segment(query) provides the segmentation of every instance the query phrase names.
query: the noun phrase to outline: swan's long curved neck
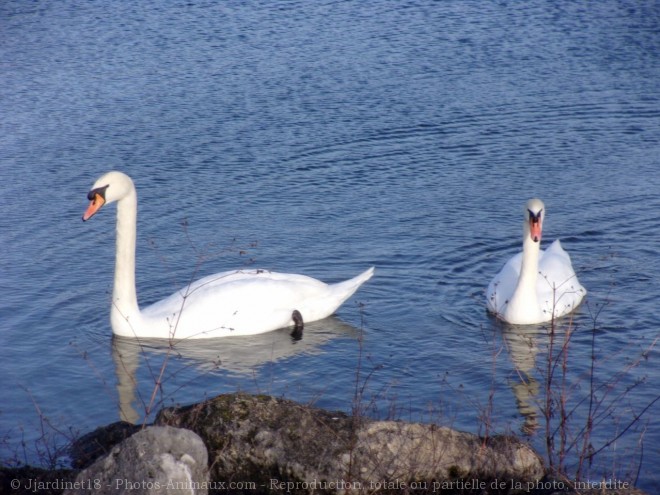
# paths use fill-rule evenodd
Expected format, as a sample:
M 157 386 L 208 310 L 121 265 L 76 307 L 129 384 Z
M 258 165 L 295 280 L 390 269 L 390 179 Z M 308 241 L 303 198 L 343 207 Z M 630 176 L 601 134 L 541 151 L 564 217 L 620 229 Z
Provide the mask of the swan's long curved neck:
M 536 295 L 536 286 L 538 275 L 538 271 L 540 247 L 540 242 L 534 242 L 528 235 L 523 243 L 523 255 L 521 269 L 518 284 L 518 288 L 522 287 L 532 293 Z
M 508 303 L 507 311 L 511 314 L 523 315 L 535 315 L 539 310 L 539 306 L 536 286 L 538 277 L 538 270 L 540 251 L 540 242 L 534 242 L 527 231 L 523 243 L 523 254 L 521 268 L 518 280 L 517 285 Z
M 135 276 L 136 232 L 137 222 L 137 195 L 134 188 L 129 194 L 117 202 L 116 247 L 116 255 L 115 272 L 111 314 L 111 322 L 114 333 L 124 335 L 134 335 L 131 324 L 137 324 L 140 316 L 136 293 Z

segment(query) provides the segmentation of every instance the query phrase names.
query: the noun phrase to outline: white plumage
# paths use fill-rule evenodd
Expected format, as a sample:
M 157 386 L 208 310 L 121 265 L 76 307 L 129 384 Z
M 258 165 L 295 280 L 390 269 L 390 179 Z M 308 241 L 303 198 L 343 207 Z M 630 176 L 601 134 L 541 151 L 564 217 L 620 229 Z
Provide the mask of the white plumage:
M 292 313 L 297 310 L 305 323 L 328 317 L 374 274 L 373 266 L 350 280 L 330 285 L 303 275 L 278 273 L 262 270 L 236 270 L 219 273 L 202 278 L 168 297 L 141 310 L 138 306 L 135 285 L 135 257 L 137 194 L 132 180 L 124 173 L 112 171 L 97 180 L 88 195 L 91 202 L 82 219 L 87 221 L 105 204 L 117 202 L 117 220 L 116 261 L 111 313 L 111 325 L 114 334 L 128 337 L 190 339 L 259 334 L 293 325 Z
M 513 324 L 533 324 L 549 321 L 567 314 L 574 310 L 581 302 L 587 291 L 580 283 L 573 269 L 569 254 L 562 248 L 560 240 L 555 240 L 546 251 L 540 250 L 542 227 L 546 213 L 544 203 L 538 199 L 531 199 L 526 205 L 523 232 L 523 251 L 512 257 L 490 283 L 487 290 L 487 301 L 488 309 L 502 319 Z

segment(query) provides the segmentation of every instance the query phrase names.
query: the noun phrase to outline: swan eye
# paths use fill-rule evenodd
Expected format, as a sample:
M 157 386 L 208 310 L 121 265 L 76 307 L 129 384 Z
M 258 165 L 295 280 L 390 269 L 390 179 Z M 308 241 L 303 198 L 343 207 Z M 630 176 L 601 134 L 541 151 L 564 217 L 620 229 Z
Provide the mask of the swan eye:
M 530 221 L 533 223 L 538 223 L 541 219 L 542 212 L 543 210 L 542 209 L 537 213 L 536 214 L 532 211 L 528 209 L 528 212 L 530 216 Z
M 105 186 L 93 189 L 88 192 L 87 199 L 93 202 L 98 194 L 104 201 L 105 199 L 105 195 L 106 191 L 109 186 L 110 185 Z

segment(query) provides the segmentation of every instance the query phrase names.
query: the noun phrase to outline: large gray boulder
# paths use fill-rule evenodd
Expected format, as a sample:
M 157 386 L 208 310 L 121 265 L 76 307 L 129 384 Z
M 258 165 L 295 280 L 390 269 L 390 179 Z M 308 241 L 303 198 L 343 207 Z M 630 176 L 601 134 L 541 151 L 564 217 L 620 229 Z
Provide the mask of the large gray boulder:
M 203 439 L 209 451 L 212 481 L 225 483 L 250 481 L 259 492 L 326 493 L 375 492 L 412 487 L 432 490 L 434 482 L 476 479 L 488 483 L 496 479 L 516 479 L 522 482 L 539 480 L 545 475 L 541 459 L 529 446 L 512 437 L 498 436 L 486 440 L 475 435 L 429 424 L 373 420 L 351 417 L 339 412 L 331 412 L 268 396 L 255 396 L 243 394 L 228 394 L 191 406 L 161 410 L 155 423 L 192 429 Z
M 65 491 L 64 494 L 110 494 L 137 493 L 164 494 L 168 493 L 185 494 L 193 493 L 202 495 L 208 493 L 208 455 L 206 447 L 198 435 L 189 430 L 164 426 L 152 426 L 140 431 L 113 447 L 110 452 L 79 473 L 75 480 L 74 489 Z

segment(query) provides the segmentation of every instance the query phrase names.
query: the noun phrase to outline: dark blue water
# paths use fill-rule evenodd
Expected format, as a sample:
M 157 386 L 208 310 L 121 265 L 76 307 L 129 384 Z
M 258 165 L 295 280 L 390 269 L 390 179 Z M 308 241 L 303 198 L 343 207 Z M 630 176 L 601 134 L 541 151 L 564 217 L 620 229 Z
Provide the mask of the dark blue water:
M 589 296 L 573 318 L 563 395 L 572 409 L 570 436 L 578 442 L 587 415 L 593 350 L 596 424 L 591 439 L 595 449 L 607 446 L 582 473 L 590 479 L 633 479 L 652 492 L 660 489 L 658 403 L 660 376 L 657 365 L 660 217 L 660 8 L 655 2 L 408 2 L 240 2 L 86 3 L 3 1 L 0 8 L 0 358 L 3 380 L 0 413 L 0 451 L 3 462 L 49 461 L 67 438 L 121 418 L 139 421 L 159 406 L 197 401 L 219 393 L 240 390 L 264 392 L 349 412 L 356 407 L 372 416 L 437 422 L 477 433 L 512 432 L 524 436 L 544 455 L 548 338 L 547 325 L 514 331 L 486 315 L 484 291 L 493 275 L 520 247 L 522 206 L 529 197 L 540 196 L 547 206 L 544 245 L 560 237 Z M 247 265 L 338 281 L 376 264 L 377 274 L 333 318 L 308 327 L 302 342 L 292 341 L 286 331 L 175 349 L 112 339 L 108 318 L 114 254 L 114 211 L 110 207 L 85 225 L 80 221 L 89 187 L 99 175 L 115 167 L 133 176 L 139 193 L 137 286 L 143 306 L 169 294 L 195 276 Z M 569 473 L 577 471 L 579 442 L 566 456 Z M 562 321 L 556 337 L 562 340 L 569 321 Z

